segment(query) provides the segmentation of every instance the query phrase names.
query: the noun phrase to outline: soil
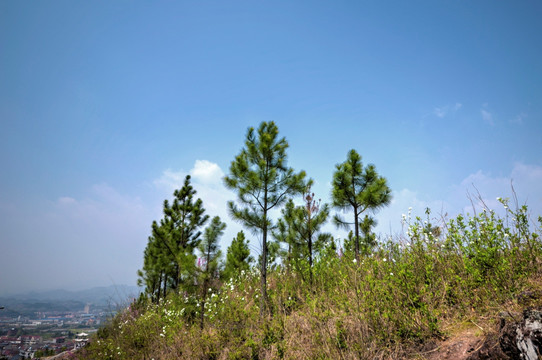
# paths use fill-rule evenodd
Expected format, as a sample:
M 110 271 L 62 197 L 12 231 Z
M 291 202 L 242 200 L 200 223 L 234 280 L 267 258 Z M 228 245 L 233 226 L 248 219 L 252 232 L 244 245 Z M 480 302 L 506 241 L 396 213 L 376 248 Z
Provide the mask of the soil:
M 437 346 L 432 350 L 418 354 L 422 359 L 433 360 L 467 360 L 477 351 L 481 348 L 484 343 L 485 337 L 476 334 L 481 331 L 475 329 L 467 329 L 437 344 Z

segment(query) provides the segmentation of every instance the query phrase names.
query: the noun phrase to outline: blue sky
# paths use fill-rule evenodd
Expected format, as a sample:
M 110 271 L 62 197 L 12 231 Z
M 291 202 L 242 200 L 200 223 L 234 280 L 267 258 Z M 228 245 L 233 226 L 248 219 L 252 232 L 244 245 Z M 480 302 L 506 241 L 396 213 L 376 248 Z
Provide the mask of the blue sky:
M 152 221 L 161 219 L 161 205 L 189 172 L 210 215 L 220 215 L 229 225 L 222 242 L 224 252 L 240 226 L 226 217 L 225 202 L 235 196 L 224 189 L 220 178 L 242 146 L 247 127 L 274 120 L 289 143 L 289 164 L 316 180 L 315 194 L 327 202 L 334 165 L 345 160 L 347 150 L 354 148 L 388 180 L 395 198 L 390 207 L 377 214 L 379 234 L 399 233 L 401 216 L 411 205 L 416 215 L 429 205 L 435 213 L 455 214 L 469 210 L 468 192 L 479 191 L 489 205 L 497 207 L 496 196 L 510 196 L 511 178 L 521 202 L 527 202 L 535 217 L 542 214 L 542 22 L 542 4 L 537 1 L 508 2 L 502 1 L 272 1 L 137 1 L 93 2 L 71 1 L 27 2 L 0 2 L 0 242 L 0 293 L 60 287 L 74 288 L 135 282 Z M 253 249 L 258 250 L 258 238 L 252 235 Z

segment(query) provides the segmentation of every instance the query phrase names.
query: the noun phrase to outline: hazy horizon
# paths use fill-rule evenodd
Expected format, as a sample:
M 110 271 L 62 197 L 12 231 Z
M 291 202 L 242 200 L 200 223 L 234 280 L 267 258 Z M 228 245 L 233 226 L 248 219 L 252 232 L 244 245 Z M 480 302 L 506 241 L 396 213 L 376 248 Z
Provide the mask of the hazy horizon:
M 478 191 L 488 206 L 503 211 L 495 197 L 512 197 L 511 180 L 521 203 L 527 202 L 534 215 L 542 215 L 542 41 L 542 2 L 507 3 L 485 0 L 474 2 L 325 2 L 321 1 L 229 2 L 88 2 L 63 0 L 47 2 L 0 2 L 0 132 L 0 295 L 43 289 L 88 287 L 116 284 L 135 285 L 153 220 L 161 220 L 162 204 L 189 174 L 209 216 L 219 215 L 228 226 L 221 242 L 223 253 L 241 227 L 227 216 L 226 201 L 236 198 L 221 181 L 243 145 L 247 127 L 273 120 L 289 143 L 289 165 L 315 179 L 314 193 L 325 202 L 330 202 L 330 184 L 335 165 L 344 161 L 348 150 L 356 149 L 365 164 L 374 163 L 379 174 L 387 178 L 394 199 L 390 206 L 377 213 L 377 233 L 387 237 L 401 232 L 401 214 L 424 215 L 425 206 L 431 208 L 435 217 L 445 213 L 451 216 L 472 210 L 468 195 Z M 244 230 L 257 254 L 259 237 Z M 341 238 L 345 233 L 328 225 L 327 229 Z

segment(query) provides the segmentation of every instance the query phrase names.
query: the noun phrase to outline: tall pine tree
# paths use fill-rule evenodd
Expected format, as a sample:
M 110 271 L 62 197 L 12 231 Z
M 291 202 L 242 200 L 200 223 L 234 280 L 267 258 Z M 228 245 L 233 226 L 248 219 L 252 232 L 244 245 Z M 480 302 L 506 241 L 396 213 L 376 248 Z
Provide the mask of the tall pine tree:
M 201 228 L 209 218 L 205 213 L 201 199 L 195 199 L 196 190 L 190 185 L 190 175 L 186 177 L 182 188 L 174 191 L 174 198 L 171 204 L 165 199 L 163 207 L 164 217 L 159 222 L 154 221 L 152 225 L 152 232 L 144 254 L 144 264 L 143 269 L 139 271 L 140 283 L 147 285 L 147 292 L 155 298 L 165 297 L 168 290 L 184 291 L 193 291 L 196 274 L 196 256 L 193 252 L 200 242 Z
M 388 186 L 385 178 L 378 175 L 375 166 L 371 164 L 364 168 L 362 164 L 361 157 L 356 151 L 352 149 L 348 153 L 346 161 L 337 165 L 333 176 L 332 189 L 332 204 L 334 207 L 344 211 L 352 210 L 354 214 L 354 223 L 346 221 L 337 215 L 333 218 L 336 225 L 348 228 L 350 225 L 354 225 L 355 238 L 355 258 L 359 263 L 360 257 L 360 245 L 359 226 L 361 214 L 367 210 L 376 210 L 390 203 L 391 199 L 391 190 Z
M 261 301 L 260 310 L 261 316 L 266 312 L 267 300 L 268 231 L 272 229 L 273 223 L 269 215 L 269 211 L 284 204 L 289 196 L 302 192 L 305 186 L 304 182 L 305 172 L 294 173 L 293 169 L 287 167 L 287 156 L 286 151 L 288 144 L 285 138 L 278 138 L 278 129 L 274 122 L 262 122 L 256 131 L 253 127 L 248 129 L 245 142 L 245 146 L 230 165 L 230 174 L 224 178 L 227 187 L 237 192 L 238 205 L 231 201 L 227 203 L 231 216 L 249 229 L 262 235 L 261 274 Z
M 165 240 L 165 244 L 176 260 L 176 267 L 177 273 L 175 281 L 175 289 L 179 292 L 184 285 L 186 291 L 193 284 L 192 280 L 195 274 L 195 264 L 196 256 L 193 252 L 199 243 L 201 234 L 200 228 L 207 222 L 209 216 L 204 214 L 205 210 L 201 199 L 194 199 L 196 191 L 190 183 L 191 176 L 187 175 L 182 188 L 174 191 L 174 200 L 170 206 L 167 200 L 164 201 L 164 215 L 163 224 L 168 234 Z

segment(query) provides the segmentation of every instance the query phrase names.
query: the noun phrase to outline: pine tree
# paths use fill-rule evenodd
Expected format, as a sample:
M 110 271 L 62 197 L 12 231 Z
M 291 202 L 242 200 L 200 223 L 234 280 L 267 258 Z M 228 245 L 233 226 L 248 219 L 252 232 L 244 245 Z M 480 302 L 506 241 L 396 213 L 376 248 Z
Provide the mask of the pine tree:
M 343 242 L 344 253 L 347 254 L 355 254 L 355 240 L 354 236 L 353 231 L 349 231 L 347 238 L 344 239 Z
M 308 249 L 309 264 L 310 284 L 313 284 L 313 275 L 312 271 L 313 261 L 313 256 L 315 248 L 315 241 L 314 237 L 325 223 L 329 215 L 329 207 L 326 203 L 320 206 L 321 200 L 316 201 L 314 194 L 310 192 L 310 186 L 308 186 L 304 196 L 305 205 L 297 210 L 297 229 L 296 229 L 300 236 L 306 243 Z M 319 238 L 321 239 L 325 238 L 325 236 Z
M 289 196 L 303 192 L 305 172 L 296 173 L 286 165 L 287 158 L 286 151 L 288 144 L 285 138 L 278 138 L 278 129 L 274 122 L 262 122 L 256 132 L 252 127 L 248 129 L 245 142 L 245 146 L 230 165 L 230 174 L 224 178 L 227 187 L 236 191 L 240 207 L 232 201 L 228 202 L 229 211 L 233 218 L 239 221 L 251 230 L 262 234 L 261 275 L 261 304 L 260 311 L 261 315 L 265 314 L 267 303 L 267 293 L 268 231 L 272 230 L 273 224 L 269 216 L 269 211 L 284 204 Z
M 193 283 L 192 279 L 195 274 L 195 268 L 196 256 L 193 252 L 199 243 L 201 234 L 200 228 L 207 222 L 209 215 L 204 215 L 205 211 L 201 198 L 194 200 L 194 196 L 197 191 L 190 185 L 190 176 L 187 175 L 182 188 L 174 191 L 174 200 L 170 206 L 167 200 L 164 201 L 164 218 L 162 222 L 162 227 L 166 230 L 167 234 L 164 243 L 176 261 L 176 276 L 174 286 L 178 293 L 184 285 L 185 290 L 189 290 Z
M 139 283 L 147 286 L 147 293 L 156 300 L 167 295 L 168 290 L 174 290 L 178 292 L 182 290 L 192 292 L 194 288 L 196 275 L 196 256 L 194 252 L 200 241 L 201 232 L 200 228 L 205 224 L 209 217 L 205 212 L 201 199 L 194 199 L 196 192 L 190 184 L 190 176 L 186 176 L 183 187 L 174 191 L 174 198 L 171 204 L 165 199 L 163 207 L 164 217 L 158 222 L 153 220 L 152 227 L 152 232 L 144 254 L 144 265 L 142 270 L 138 271 Z
M 145 292 L 150 296 L 153 301 L 156 301 L 159 296 L 159 291 L 161 283 L 162 269 L 157 265 L 159 254 L 156 252 L 155 241 L 154 237 L 150 236 L 146 247 L 144 251 L 144 259 L 143 268 L 137 272 L 138 276 L 138 286 L 145 286 Z
M 304 205 L 295 207 L 293 201 L 289 200 L 282 212 L 283 217 L 279 221 L 278 232 L 273 233 L 276 239 L 288 242 L 288 260 L 296 263 L 299 258 L 308 259 L 309 273 L 309 279 L 311 285 L 313 281 L 312 271 L 314 255 L 316 250 L 317 239 L 320 239 L 319 243 L 332 236 L 330 234 L 315 237 L 327 220 L 329 213 L 329 206 L 326 204 L 321 205 L 321 200 L 316 201 L 314 193 L 310 191 L 311 187 L 309 183 L 303 195 Z
M 166 296 L 169 289 L 176 289 L 178 276 L 178 262 L 175 253 L 168 244 L 170 241 L 170 235 L 169 226 L 163 218 L 159 224 L 154 220 L 151 227 L 152 231 L 152 237 L 154 239 L 154 250 L 151 254 L 157 258 L 153 261 L 160 271 L 160 286 L 164 286 L 162 290 L 159 286 L 158 290 L 157 299 Z
M 378 175 L 376 171 L 375 166 L 371 164 L 364 168 L 361 161 L 361 156 L 353 149 L 348 153 L 346 162 L 337 165 L 333 176 L 332 189 L 332 204 L 334 207 L 344 211 L 349 210 L 353 210 L 354 214 L 354 223 L 347 222 L 337 215 L 334 218 L 335 225 L 347 227 L 354 224 L 355 240 L 355 257 L 359 263 L 360 249 L 359 224 L 360 220 L 360 215 L 367 210 L 376 210 L 390 203 L 391 199 L 391 189 L 387 186 L 387 182 L 385 178 Z
M 366 216 L 360 221 L 359 226 L 362 236 L 360 236 L 360 250 L 361 254 L 365 256 L 370 254 L 373 249 L 377 244 L 376 239 L 376 234 L 372 233 L 372 228 L 377 224 L 376 220 L 372 217 L 368 215 L 364 215 Z M 355 254 L 355 238 L 352 231 L 350 231 L 347 238 L 344 241 L 344 249 L 346 253 Z
M 295 205 L 292 199 L 289 199 L 281 211 L 282 217 L 278 219 L 276 228 L 272 232 L 273 238 L 280 244 L 286 244 L 287 248 L 286 250 L 281 250 L 280 254 L 282 258 L 282 262 L 286 267 L 286 268 L 289 273 L 292 267 L 303 277 L 302 266 L 301 262 L 305 255 L 302 241 L 294 229 L 293 224 L 295 217 Z
M 231 245 L 227 248 L 226 261 L 225 266 L 222 275 L 223 279 L 228 280 L 234 277 L 242 271 L 247 271 L 250 269 L 250 265 L 254 260 L 250 253 L 248 241 L 245 237 L 244 232 L 240 231 L 237 235 L 232 241 Z
M 153 235 L 149 236 L 147 245 L 144 251 L 144 261 L 143 268 L 138 271 L 138 286 L 145 286 L 145 292 L 150 296 L 153 301 L 157 302 L 161 297 L 166 295 L 168 283 L 171 283 L 175 277 L 174 270 L 174 259 L 165 246 L 161 237 L 165 236 L 163 230 L 154 220 L 152 227 Z M 163 291 L 162 289 L 163 282 Z
M 199 245 L 198 248 L 201 254 L 199 265 L 200 272 L 199 281 L 201 288 L 200 328 L 203 329 L 204 324 L 205 304 L 208 296 L 209 290 L 217 287 L 217 283 L 219 271 L 219 263 L 221 252 L 219 249 L 219 238 L 223 235 L 226 224 L 220 221 L 220 217 L 215 216 L 212 220 L 210 225 L 205 230 L 203 240 Z
M 372 227 L 376 226 L 377 222 L 374 218 L 366 214 L 363 220 L 359 224 L 361 232 L 363 236 L 360 242 L 361 252 L 364 256 L 370 254 L 373 249 L 377 244 L 376 239 L 376 235 L 372 231 Z

